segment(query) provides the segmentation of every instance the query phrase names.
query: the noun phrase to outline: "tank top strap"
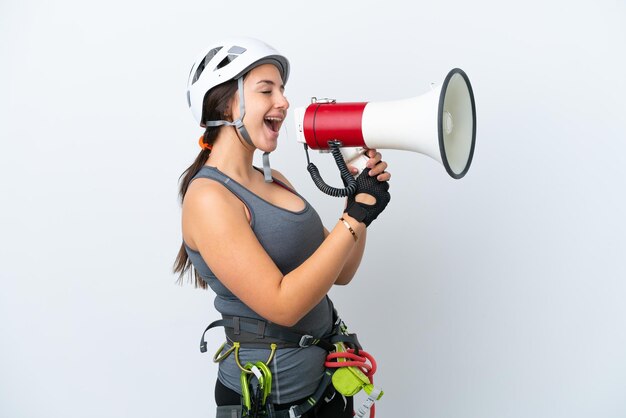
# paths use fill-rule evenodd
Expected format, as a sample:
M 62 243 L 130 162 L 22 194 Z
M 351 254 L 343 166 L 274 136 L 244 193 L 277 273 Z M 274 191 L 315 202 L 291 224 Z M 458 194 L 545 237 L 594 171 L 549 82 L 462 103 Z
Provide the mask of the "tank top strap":
M 203 166 L 193 178 L 192 181 L 197 178 L 206 178 L 214 180 L 222 184 L 241 200 L 247 203 L 252 199 L 258 198 L 255 194 L 250 191 L 237 182 L 233 180 L 228 176 L 220 171 L 218 168 L 209 166 Z
M 301 197 L 296 191 L 289 186 L 285 184 L 285 183 L 274 177 L 272 177 L 272 181 L 276 184 L 287 190 L 292 193 Z M 254 167 L 256 170 L 263 174 L 263 170 L 262 169 L 258 167 Z

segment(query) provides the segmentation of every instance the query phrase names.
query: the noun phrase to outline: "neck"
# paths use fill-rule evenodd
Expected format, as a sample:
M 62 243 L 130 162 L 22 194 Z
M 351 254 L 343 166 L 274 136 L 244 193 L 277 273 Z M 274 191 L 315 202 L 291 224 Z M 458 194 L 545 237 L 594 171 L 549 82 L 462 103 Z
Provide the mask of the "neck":
M 216 139 L 206 164 L 210 166 L 216 167 L 221 171 L 231 177 L 244 184 L 250 181 L 254 176 L 258 176 L 258 172 L 252 167 L 254 152 L 256 150 L 246 143 L 237 132 L 235 128 L 229 127 L 223 127 L 220 133 Z

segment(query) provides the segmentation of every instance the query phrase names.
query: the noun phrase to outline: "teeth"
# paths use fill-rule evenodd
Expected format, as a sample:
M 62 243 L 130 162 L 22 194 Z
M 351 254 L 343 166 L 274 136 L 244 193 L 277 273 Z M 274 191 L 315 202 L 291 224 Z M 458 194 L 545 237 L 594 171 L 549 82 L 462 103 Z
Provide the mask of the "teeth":
M 271 130 L 277 132 L 279 129 L 282 123 L 283 119 L 282 117 L 275 117 L 271 116 L 273 117 L 265 117 L 264 119 L 269 126 Z

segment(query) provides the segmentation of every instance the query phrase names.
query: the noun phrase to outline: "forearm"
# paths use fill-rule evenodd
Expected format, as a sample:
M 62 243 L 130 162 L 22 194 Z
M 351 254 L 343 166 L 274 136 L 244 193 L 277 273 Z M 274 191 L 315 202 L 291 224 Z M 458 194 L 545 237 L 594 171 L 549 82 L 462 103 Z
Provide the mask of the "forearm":
M 367 230 L 364 228 L 362 233 L 358 235 L 358 239 L 354 247 L 348 256 L 343 268 L 334 284 L 337 285 L 346 285 L 351 281 L 359 267 L 363 256 L 366 242 Z
M 333 229 L 320 246 L 304 263 L 283 277 L 279 285 L 277 299 L 278 321 L 284 325 L 293 325 L 321 301 L 346 268 L 346 264 L 353 264 L 353 256 L 358 255 L 359 261 L 363 251 L 363 245 L 359 242 L 365 233 L 365 226 L 346 215 L 346 220 L 351 226 L 359 238 L 356 242 L 348 228 L 339 220 Z

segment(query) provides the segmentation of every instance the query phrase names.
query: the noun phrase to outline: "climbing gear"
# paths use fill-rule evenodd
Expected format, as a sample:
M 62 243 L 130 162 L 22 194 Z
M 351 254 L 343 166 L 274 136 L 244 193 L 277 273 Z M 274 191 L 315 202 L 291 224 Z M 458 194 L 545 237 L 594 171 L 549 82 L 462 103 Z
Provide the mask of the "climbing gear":
M 337 350 L 333 353 L 328 354 L 325 364 L 326 368 L 337 368 L 332 377 L 332 383 L 336 390 L 343 395 L 348 396 L 354 396 L 363 389 L 369 396 L 357 411 L 356 416 L 360 418 L 365 416 L 366 412 L 371 410 L 370 417 L 374 418 L 375 412 L 375 407 L 374 402 L 382 397 L 384 393 L 381 389 L 374 386 L 373 376 L 376 371 L 377 367 L 375 360 L 370 354 L 362 350 L 346 349 L 342 343 L 337 344 Z
M 242 400 L 242 417 L 246 417 L 255 418 L 261 416 L 273 416 L 273 405 L 267 402 L 272 386 L 272 375 L 268 367 L 264 362 L 259 361 L 254 364 L 250 363 L 246 364 L 241 374 Z M 251 398 L 251 379 L 252 375 L 256 376 L 258 383 L 254 392 L 254 396 Z
M 300 333 L 292 329 L 252 318 L 226 316 L 211 323 L 202 334 L 200 345 L 200 352 L 207 352 L 206 332 L 215 327 L 221 326 L 225 328 L 227 341 L 220 346 L 213 358 L 214 363 L 222 361 L 234 352 L 236 362 L 241 370 L 242 399 L 241 416 L 248 417 L 299 418 L 317 405 L 322 400 L 331 383 L 337 392 L 345 396 L 353 396 L 364 389 L 368 397 L 358 410 L 356 416 L 362 418 L 370 410 L 370 418 L 374 418 L 375 411 L 374 402 L 382 397 L 384 391 L 374 386 L 373 377 L 376 370 L 376 363 L 372 356 L 363 350 L 355 334 L 349 333 L 345 324 L 333 309 L 335 319 L 331 332 L 321 337 Z M 306 348 L 314 345 L 323 348 L 329 353 L 325 363 L 326 370 L 315 392 L 301 404 L 292 406 L 289 410 L 274 411 L 272 403 L 267 401 L 271 388 L 271 374 L 268 367 L 274 357 L 276 349 L 294 347 Z M 242 346 L 252 348 L 266 348 L 270 344 L 271 352 L 266 362 L 260 361 L 242 366 L 239 357 L 239 351 Z M 253 375 L 257 377 L 258 384 L 253 397 L 249 386 Z M 224 351 L 227 344 L 232 346 Z
M 223 405 L 217 407 L 216 414 L 216 418 L 240 418 L 242 413 L 242 405 Z
M 243 373 L 252 373 L 250 370 L 243 366 L 241 364 L 239 357 L 239 352 L 241 344 L 240 342 L 235 341 L 230 349 L 224 352 L 223 352 L 226 342 L 223 343 L 215 354 L 213 358 L 213 362 L 218 363 L 226 358 L 234 351 L 235 360 L 237 365 Z M 269 356 L 267 360 L 264 364 L 269 365 L 273 359 L 277 348 L 277 344 L 271 343 L 270 345 L 271 351 Z
M 244 125 L 245 108 L 243 76 L 252 69 L 263 64 L 273 64 L 279 71 L 284 84 L 287 83 L 290 68 L 289 61 L 275 49 L 262 41 L 252 38 L 241 37 L 221 41 L 211 45 L 200 54 L 195 61 L 190 71 L 187 86 L 187 99 L 188 105 L 194 117 L 201 127 L 234 126 L 246 142 L 254 147 L 252 140 Z M 239 100 L 239 118 L 233 122 L 224 120 L 210 121 L 202 120 L 204 97 L 210 89 L 230 80 L 237 80 Z M 263 157 L 264 178 L 266 182 L 272 182 L 271 170 L 269 160 L 269 152 L 264 152 Z
M 244 37 L 225 39 L 211 44 L 198 55 L 191 68 L 187 85 L 187 101 L 192 114 L 201 127 L 205 127 L 205 121 L 201 121 L 202 115 L 204 98 L 207 92 L 214 87 L 225 82 L 239 78 L 252 69 L 263 64 L 270 63 L 277 67 L 281 75 L 284 84 L 286 84 L 289 76 L 290 65 L 286 57 L 269 45 L 257 39 Z

